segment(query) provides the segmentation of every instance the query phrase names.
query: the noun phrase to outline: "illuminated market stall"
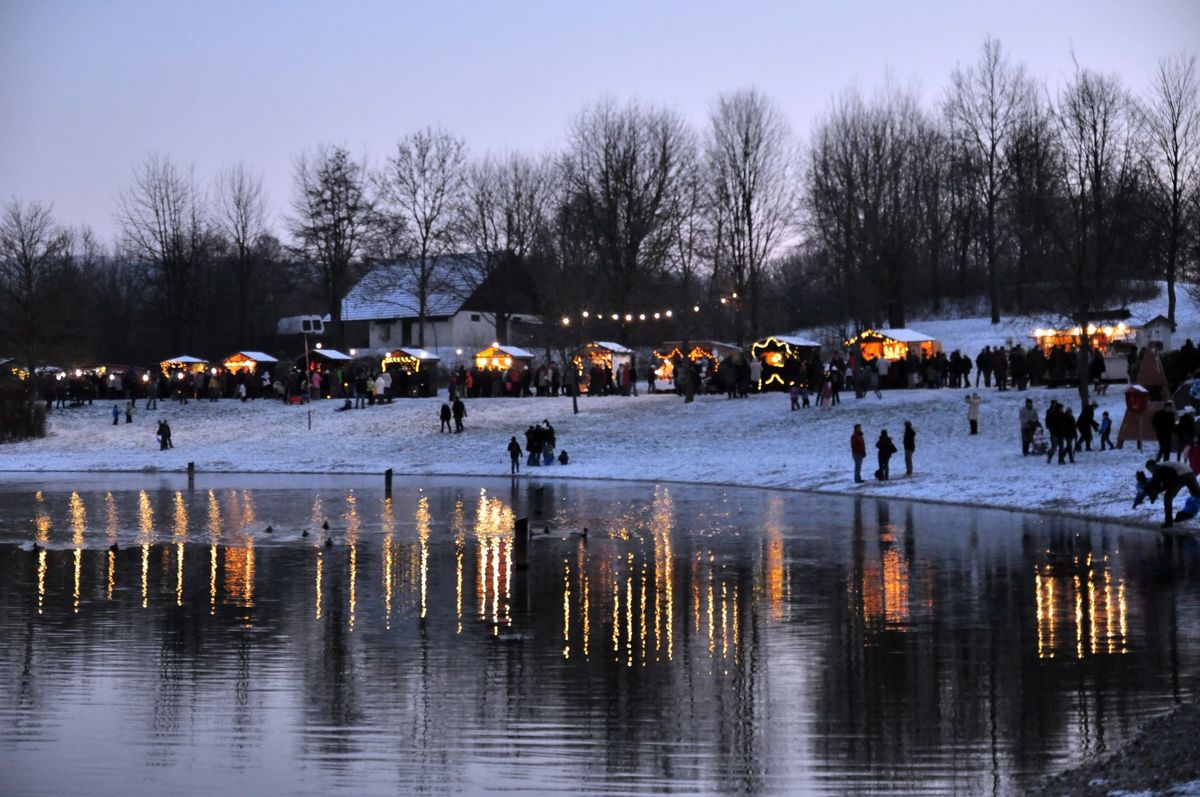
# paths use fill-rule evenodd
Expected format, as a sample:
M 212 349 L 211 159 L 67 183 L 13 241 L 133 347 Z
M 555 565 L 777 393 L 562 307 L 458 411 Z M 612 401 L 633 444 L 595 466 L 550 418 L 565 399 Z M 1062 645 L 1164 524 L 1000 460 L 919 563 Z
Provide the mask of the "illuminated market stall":
M 508 369 L 515 365 L 527 367 L 534 360 L 534 354 L 515 346 L 494 344 L 474 354 L 474 361 L 477 368 L 482 370 L 495 369 Z
M 787 390 L 791 384 L 802 372 L 803 364 L 820 351 L 821 345 L 818 341 L 792 336 L 779 335 L 767 337 L 751 345 L 751 354 L 761 362 L 762 374 L 759 386 L 759 390 Z
M 933 356 L 941 350 L 941 343 L 930 335 L 906 328 L 893 328 L 895 329 L 866 330 L 846 342 L 846 347 L 853 352 L 857 352 L 863 360 L 883 358 L 890 361 L 902 360 L 911 353 L 919 359 L 923 356 Z
M 1087 332 L 1092 350 L 1106 352 L 1115 343 L 1128 341 L 1133 342 L 1136 332 L 1122 321 L 1115 324 L 1102 324 L 1088 323 Z M 1040 349 L 1047 355 L 1056 345 L 1070 352 L 1078 347 L 1083 330 L 1079 325 L 1068 328 L 1035 328 L 1031 335 Z
M 226 370 L 235 375 L 241 373 L 254 374 L 258 372 L 260 367 L 272 367 L 279 363 L 278 359 L 264 353 L 256 351 L 238 351 L 223 360 L 223 366 Z
M 719 363 L 729 356 L 738 356 L 743 352 L 738 346 L 724 342 L 709 340 L 695 340 L 687 342 L 687 352 L 683 351 L 684 341 L 665 341 L 660 349 L 653 353 L 659 363 L 655 370 L 656 389 L 672 390 L 674 385 L 674 361 L 685 356 L 690 362 L 705 362 L 714 374 L 719 367 Z
M 388 352 L 382 359 L 382 368 L 393 375 L 393 394 L 399 396 L 419 397 L 433 395 L 434 378 L 437 364 L 440 360 L 438 356 L 422 348 L 400 348 Z
M 353 358 L 349 355 L 338 350 L 318 346 L 308 351 L 307 355 L 302 354 L 296 357 L 294 361 L 297 368 L 303 370 L 307 359 L 309 370 L 325 372 L 337 368 L 346 368 L 353 362 Z
M 176 375 L 189 374 L 198 374 L 204 372 L 209 365 L 209 361 L 189 355 L 183 355 L 165 360 L 158 364 L 164 376 L 170 378 Z

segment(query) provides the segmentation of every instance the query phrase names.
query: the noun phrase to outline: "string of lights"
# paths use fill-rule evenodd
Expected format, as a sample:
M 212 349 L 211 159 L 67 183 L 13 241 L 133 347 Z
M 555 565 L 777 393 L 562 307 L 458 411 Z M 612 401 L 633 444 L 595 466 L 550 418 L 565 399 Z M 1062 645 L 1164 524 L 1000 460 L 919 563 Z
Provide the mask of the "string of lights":
M 585 309 L 573 315 L 565 314 L 559 319 L 562 326 L 567 327 L 578 321 L 580 323 L 592 320 L 631 323 L 635 322 L 648 321 L 668 320 L 677 316 L 676 312 L 672 309 L 656 311 L 616 313 L 595 312 Z M 735 291 L 729 296 L 719 296 L 720 305 L 727 305 L 738 300 L 738 295 Z M 700 313 L 702 308 L 697 304 L 691 307 L 693 313 Z

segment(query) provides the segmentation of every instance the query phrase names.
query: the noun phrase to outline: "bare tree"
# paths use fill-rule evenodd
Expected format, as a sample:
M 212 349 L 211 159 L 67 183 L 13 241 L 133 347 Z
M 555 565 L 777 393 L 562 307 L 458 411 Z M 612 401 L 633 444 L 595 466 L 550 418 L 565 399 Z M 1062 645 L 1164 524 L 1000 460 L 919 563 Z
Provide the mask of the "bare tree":
M 250 309 L 258 292 L 261 266 L 264 258 L 263 245 L 268 232 L 267 221 L 269 206 L 261 175 L 253 172 L 241 163 L 225 170 L 216 178 L 213 207 L 213 222 L 229 249 L 229 258 L 233 280 L 232 294 L 239 340 L 245 340 L 249 332 Z
M 152 154 L 144 162 L 134 168 L 133 181 L 118 197 L 116 218 L 121 227 L 124 245 L 130 257 L 145 268 L 151 285 L 157 294 L 172 349 L 177 351 L 192 343 L 194 316 L 193 296 L 206 252 L 206 211 L 204 198 L 195 181 L 192 167 L 181 169 L 169 157 Z
M 408 255 L 396 264 L 407 276 L 418 304 L 418 346 L 425 346 L 425 331 L 431 294 L 447 287 L 447 270 L 439 259 L 455 251 L 457 243 L 456 228 L 462 204 L 466 173 L 466 146 L 462 141 L 441 128 L 427 128 L 402 138 L 378 179 L 380 191 L 386 202 L 387 222 L 394 235 L 403 236 L 400 248 Z
M 304 260 L 301 266 L 320 293 L 339 337 L 345 337 L 341 316 L 341 302 L 359 273 L 362 252 L 373 222 L 373 202 L 366 189 L 366 166 L 353 160 L 346 149 L 336 146 L 322 146 L 311 155 L 302 155 L 296 160 L 294 175 L 295 195 L 292 201 L 294 214 L 289 221 L 290 230 L 297 243 L 296 250 Z
M 765 263 L 774 255 L 793 224 L 795 205 L 793 166 L 795 158 L 787 122 L 766 96 L 752 88 L 718 97 L 710 115 L 710 130 L 704 146 L 712 203 L 722 219 L 722 257 L 735 293 L 735 339 L 741 345 L 745 334 L 743 308 L 748 308 L 750 338 L 758 339 L 761 329 L 761 308 L 760 283 Z
M 1021 66 L 1012 66 L 1004 55 L 999 41 L 989 37 L 983 42 L 978 63 L 965 69 L 956 68 L 952 74 L 952 86 L 945 106 L 954 130 L 978 161 L 976 189 L 982 211 L 981 228 L 988 275 L 990 308 L 992 323 L 1000 323 L 999 267 L 1000 249 L 998 214 L 1009 178 L 1007 150 L 1011 144 L 1021 106 L 1030 93 L 1030 85 Z
M 64 308 L 57 305 L 54 294 L 58 277 L 69 249 L 70 234 L 55 222 L 51 206 L 34 201 L 23 202 L 15 198 L 6 203 L 0 216 L 0 350 L 18 358 L 30 369 L 45 364 L 48 351 L 61 327 Z
M 1139 222 L 1137 200 L 1140 152 L 1135 109 L 1132 100 L 1117 78 L 1103 75 L 1077 66 L 1073 80 L 1061 90 L 1052 109 L 1056 152 L 1054 183 L 1057 207 L 1052 216 L 1051 235 L 1066 264 L 1058 288 L 1057 302 L 1080 328 L 1086 329 L 1093 312 L 1120 298 L 1116 268 L 1137 255 L 1129 245 L 1135 240 L 1134 227 Z M 1082 400 L 1087 400 L 1090 336 L 1081 333 L 1079 351 L 1079 392 Z
M 1176 282 L 1181 259 L 1187 256 L 1189 242 L 1196 233 L 1196 220 L 1192 214 L 1195 203 L 1191 200 L 1200 190 L 1200 77 L 1197 72 L 1195 56 L 1178 55 L 1160 61 L 1151 98 L 1145 113 L 1146 129 L 1150 142 L 1149 155 L 1151 183 L 1156 207 L 1155 214 L 1162 240 L 1161 266 L 1168 290 L 1168 318 L 1174 325 L 1176 309 Z
M 462 243 L 473 250 L 472 265 L 460 275 L 463 284 L 470 292 L 478 294 L 495 320 L 497 340 L 506 344 L 509 320 L 515 307 L 531 305 L 533 298 L 528 267 L 533 250 L 546 223 L 547 207 L 551 197 L 550 170 L 546 163 L 517 153 L 501 159 L 487 157 L 471 166 L 467 173 L 463 198 L 458 214 L 458 229 Z
M 606 291 L 615 308 L 622 316 L 629 310 L 636 291 L 665 268 L 679 210 L 680 184 L 695 150 L 693 137 L 679 115 L 671 111 L 644 108 L 633 102 L 621 108 L 611 101 L 604 101 L 578 115 L 572 126 L 569 149 L 564 161 L 564 175 L 568 191 L 578 200 L 570 205 L 580 212 L 594 257 L 602 290 Z

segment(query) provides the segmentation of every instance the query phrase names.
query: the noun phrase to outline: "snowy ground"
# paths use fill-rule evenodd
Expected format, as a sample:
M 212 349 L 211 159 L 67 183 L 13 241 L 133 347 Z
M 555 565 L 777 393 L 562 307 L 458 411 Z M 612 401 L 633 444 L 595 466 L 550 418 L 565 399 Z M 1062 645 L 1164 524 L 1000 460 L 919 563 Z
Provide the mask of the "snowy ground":
M 569 450 L 572 464 L 527 470 L 540 477 L 605 478 L 721 483 L 901 497 L 1028 510 L 1046 510 L 1157 524 L 1162 510 L 1149 504 L 1132 511 L 1133 473 L 1145 458 L 1131 445 L 1119 451 L 1080 453 L 1076 465 L 1047 465 L 1044 458 L 1021 456 L 1016 412 L 1027 396 L 1042 414 L 1053 396 L 1078 408 L 1074 391 L 1038 388 L 1024 392 L 984 390 L 979 436 L 969 437 L 963 390 L 885 391 L 883 399 L 847 397 L 834 409 L 789 411 L 787 396 L 778 392 L 735 401 L 708 395 L 687 406 L 675 395 L 579 398 L 580 413 L 573 416 L 570 398 L 471 400 L 464 434 L 440 434 L 437 413 L 443 399 L 409 400 L 347 412 L 334 412 L 340 401 L 320 401 L 302 408 L 273 402 L 161 403 L 158 411 L 139 410 L 132 425 L 111 425 L 111 402 L 52 412 L 46 439 L 0 446 L 0 471 L 182 471 L 191 460 L 200 472 L 281 472 L 370 473 L 501 475 L 509 473 L 506 443 L 530 424 L 549 419 L 557 430 L 559 447 Z M 905 478 L 902 453 L 892 459 L 893 480 L 854 485 L 848 439 L 854 422 L 863 423 L 869 451 L 864 477 L 875 470 L 874 441 L 885 427 L 899 447 L 904 420 L 911 420 L 917 431 L 916 474 Z M 176 448 L 159 452 L 153 430 L 159 417 L 169 419 Z M 1097 400 L 1118 426 L 1124 409 L 1120 388 Z

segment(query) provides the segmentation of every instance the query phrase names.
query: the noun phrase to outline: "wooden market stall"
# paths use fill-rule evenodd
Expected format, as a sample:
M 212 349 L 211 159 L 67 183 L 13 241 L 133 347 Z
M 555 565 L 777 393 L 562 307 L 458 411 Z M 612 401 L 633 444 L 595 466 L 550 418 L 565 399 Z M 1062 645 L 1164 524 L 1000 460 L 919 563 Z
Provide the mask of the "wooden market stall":
M 787 390 L 792 380 L 799 378 L 804 364 L 815 353 L 820 352 L 821 344 L 814 340 L 794 336 L 778 335 L 767 337 L 751 345 L 751 355 L 761 361 L 762 373 L 759 390 Z
M 1033 330 L 1031 334 L 1037 346 L 1047 355 L 1056 345 L 1071 352 L 1079 346 L 1083 330 L 1079 325 L 1068 328 L 1038 328 Z M 1101 324 L 1089 323 L 1087 328 L 1091 349 L 1106 352 L 1115 343 L 1131 341 L 1136 337 L 1136 330 L 1127 326 L 1123 321 L 1115 324 Z
M 684 341 L 665 341 L 660 349 L 654 352 L 654 357 L 660 362 L 655 370 L 656 390 L 670 390 L 674 388 L 674 360 L 685 357 L 692 362 L 706 361 L 714 374 L 725 357 L 738 356 L 742 353 L 741 348 L 733 344 L 711 340 L 693 340 L 687 342 L 687 352 L 683 351 Z
M 260 367 L 278 365 L 278 359 L 262 352 L 254 351 L 238 351 L 223 360 L 223 366 L 226 370 L 235 375 L 244 372 L 248 374 L 255 374 Z
M 388 352 L 382 359 L 383 370 L 393 375 L 393 394 L 399 396 L 421 397 L 433 395 L 435 369 L 441 358 L 427 350 L 420 348 L 406 348 L 402 347 Z
M 846 347 L 858 353 L 863 360 L 883 358 L 890 361 L 896 361 L 906 358 L 911 352 L 917 359 L 924 355 L 932 357 L 941 350 L 941 342 L 931 336 L 909 328 L 894 328 L 890 329 L 867 329 L 846 342 Z
M 606 370 L 611 374 L 615 384 L 618 370 L 623 365 L 632 365 L 634 351 L 618 343 L 607 341 L 594 341 L 584 345 L 573 354 L 571 359 L 579 373 L 580 392 L 592 392 L 593 378 L 592 373 L 593 369 Z
M 169 379 L 174 375 L 187 373 L 196 374 L 204 372 L 209 367 L 209 361 L 189 355 L 181 355 L 177 357 L 170 358 L 159 363 L 160 370 Z
M 527 366 L 534 360 L 534 354 L 516 346 L 494 344 L 476 353 L 474 359 L 476 367 L 481 370 L 494 369 L 510 369 L 514 364 Z
M 303 371 L 306 366 L 306 356 L 309 370 L 326 371 L 335 368 L 346 368 L 353 362 L 353 358 L 349 355 L 338 350 L 322 347 L 316 347 L 308 351 L 307 355 L 303 354 L 297 356 L 294 360 L 296 367 Z

